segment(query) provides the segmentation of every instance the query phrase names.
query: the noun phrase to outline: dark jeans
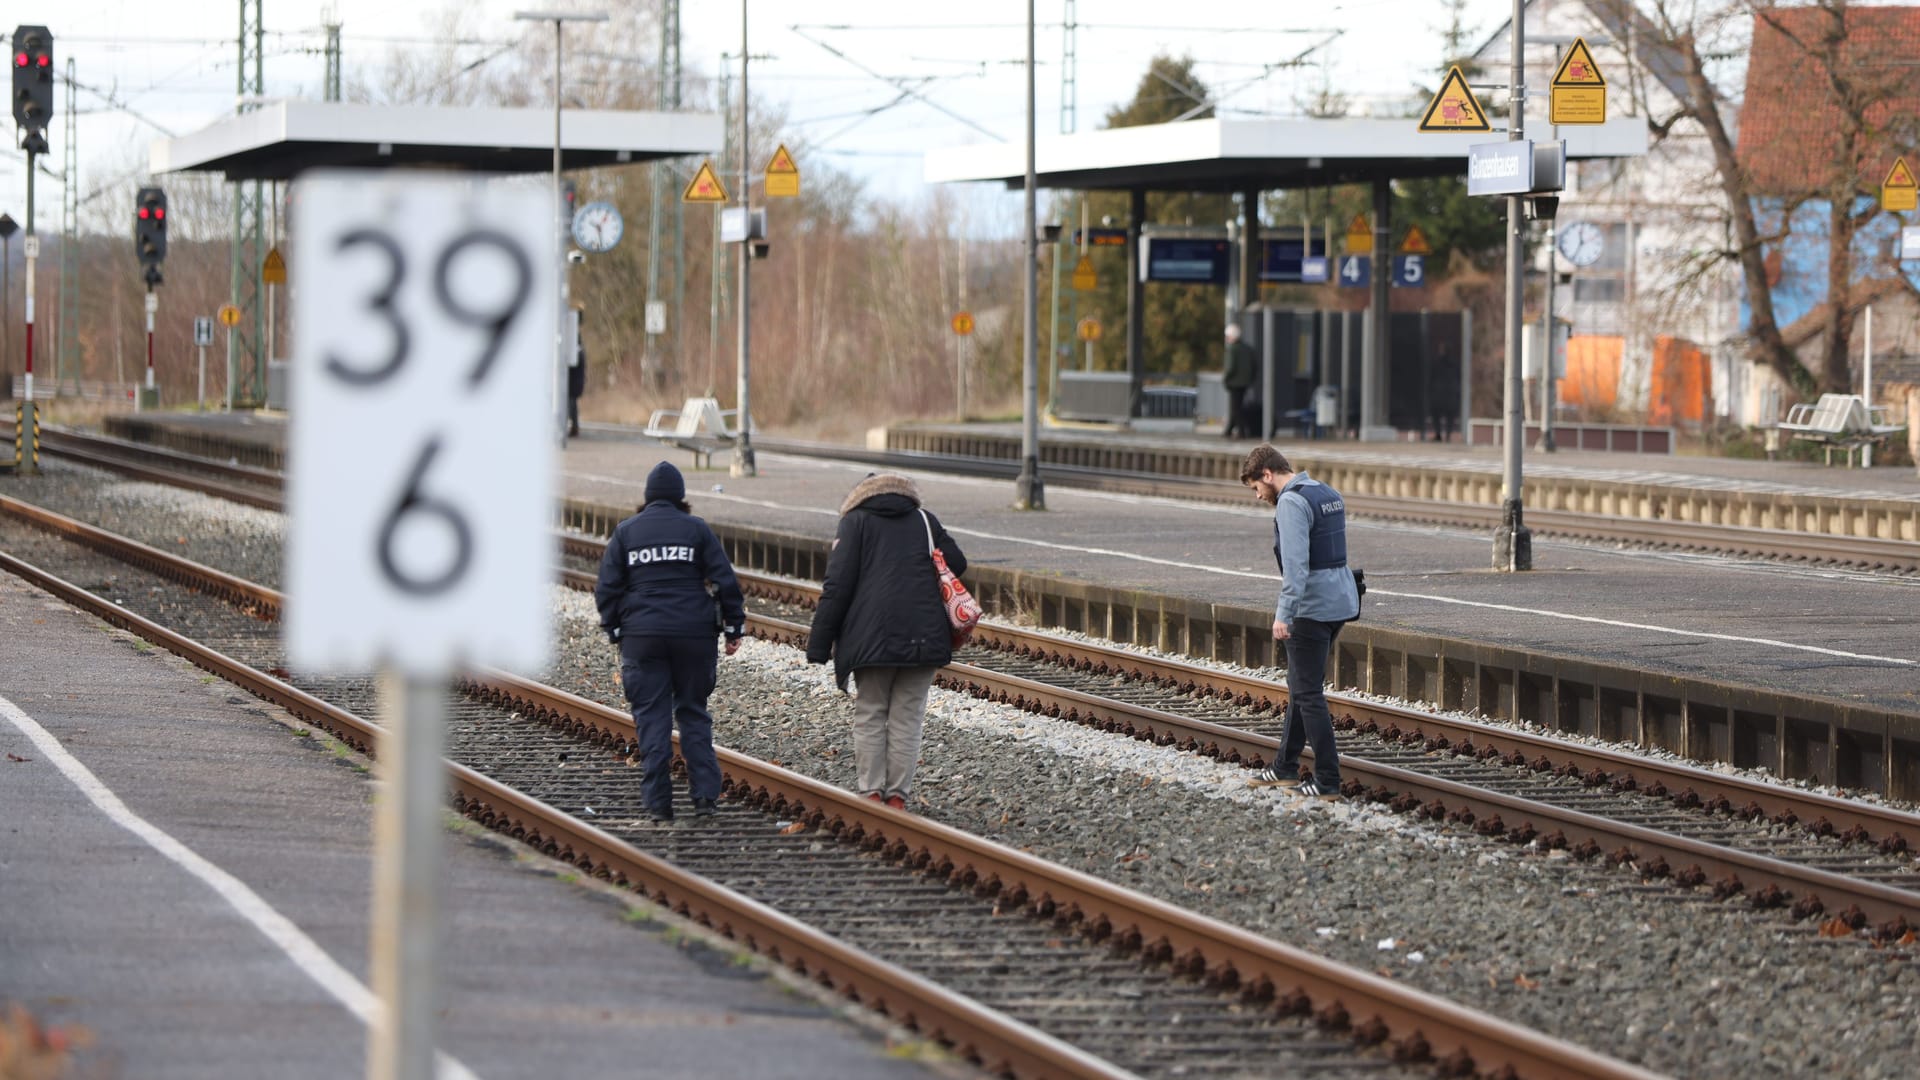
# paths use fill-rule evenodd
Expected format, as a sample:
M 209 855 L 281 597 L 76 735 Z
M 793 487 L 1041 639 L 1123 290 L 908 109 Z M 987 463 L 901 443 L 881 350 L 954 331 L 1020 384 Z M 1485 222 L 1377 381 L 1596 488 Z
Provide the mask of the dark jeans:
M 579 435 L 579 409 L 578 402 L 580 398 L 576 395 L 570 395 L 568 401 L 569 435 Z
M 642 794 L 649 811 L 671 811 L 673 796 L 671 769 L 673 755 L 672 734 L 676 721 L 680 731 L 680 751 L 690 778 L 690 796 L 695 799 L 718 799 L 722 780 L 712 741 L 712 720 L 705 704 L 717 681 L 717 645 L 714 637 L 633 637 L 622 639 L 622 685 L 634 719 L 642 761 Z
M 1228 388 L 1229 412 L 1225 433 L 1228 437 L 1236 435 L 1247 438 L 1260 438 L 1261 414 L 1261 403 L 1257 395 L 1251 394 L 1248 388 Z
M 1314 781 L 1323 791 L 1338 792 L 1340 777 L 1334 732 L 1323 686 L 1331 647 L 1345 623 L 1296 618 L 1291 622 L 1291 636 L 1284 642 L 1287 659 L 1286 678 L 1289 702 L 1283 727 L 1280 760 L 1274 771 L 1283 776 L 1297 775 L 1303 746 L 1310 742 L 1314 752 Z

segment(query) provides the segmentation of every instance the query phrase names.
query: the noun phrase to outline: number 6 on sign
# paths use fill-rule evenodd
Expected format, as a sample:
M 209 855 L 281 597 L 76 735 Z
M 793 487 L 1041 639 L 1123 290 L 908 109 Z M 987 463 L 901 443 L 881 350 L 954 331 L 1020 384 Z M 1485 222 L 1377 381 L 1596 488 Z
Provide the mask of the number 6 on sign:
M 385 667 L 429 678 L 479 663 L 527 671 L 544 663 L 549 647 L 553 441 L 548 437 L 557 285 L 549 192 L 466 179 L 333 172 L 304 177 L 295 210 L 294 345 L 288 486 L 287 647 L 292 667 L 311 672 L 362 672 Z

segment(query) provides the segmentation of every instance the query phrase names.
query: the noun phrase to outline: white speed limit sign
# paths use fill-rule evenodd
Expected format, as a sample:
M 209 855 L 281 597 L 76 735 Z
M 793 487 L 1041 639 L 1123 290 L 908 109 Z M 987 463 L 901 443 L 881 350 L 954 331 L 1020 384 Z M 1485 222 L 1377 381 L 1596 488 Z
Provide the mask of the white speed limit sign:
M 549 418 L 557 285 L 550 192 L 463 178 L 322 172 L 303 177 L 295 210 L 294 345 L 288 503 L 286 643 L 291 666 L 311 672 L 362 672 L 385 668 L 420 676 L 444 675 L 471 663 L 531 671 L 545 662 L 549 646 L 553 451 Z

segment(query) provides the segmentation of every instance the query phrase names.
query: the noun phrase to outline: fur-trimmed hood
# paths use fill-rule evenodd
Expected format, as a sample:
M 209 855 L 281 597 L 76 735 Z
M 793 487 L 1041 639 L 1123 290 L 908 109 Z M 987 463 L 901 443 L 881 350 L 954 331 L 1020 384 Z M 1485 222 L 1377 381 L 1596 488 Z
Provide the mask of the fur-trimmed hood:
M 852 489 L 841 505 L 840 513 L 844 515 L 874 496 L 889 495 L 905 496 L 916 508 L 922 505 L 921 495 L 913 481 L 904 475 L 889 473 L 876 473 L 865 478 Z

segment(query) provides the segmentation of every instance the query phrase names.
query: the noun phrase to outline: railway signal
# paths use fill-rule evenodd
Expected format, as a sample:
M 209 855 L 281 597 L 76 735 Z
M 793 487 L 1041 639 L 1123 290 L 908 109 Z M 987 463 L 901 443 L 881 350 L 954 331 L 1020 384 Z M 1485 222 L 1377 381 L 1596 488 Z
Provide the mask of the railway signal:
M 160 267 L 166 257 L 167 239 L 167 199 L 163 190 L 157 187 L 142 187 L 136 195 L 134 230 L 135 249 L 139 263 L 145 270 L 145 278 L 149 287 L 161 284 Z
M 20 146 L 30 154 L 47 153 L 46 128 L 54 113 L 53 38 L 47 26 L 19 25 L 12 36 L 13 114 L 21 133 Z

